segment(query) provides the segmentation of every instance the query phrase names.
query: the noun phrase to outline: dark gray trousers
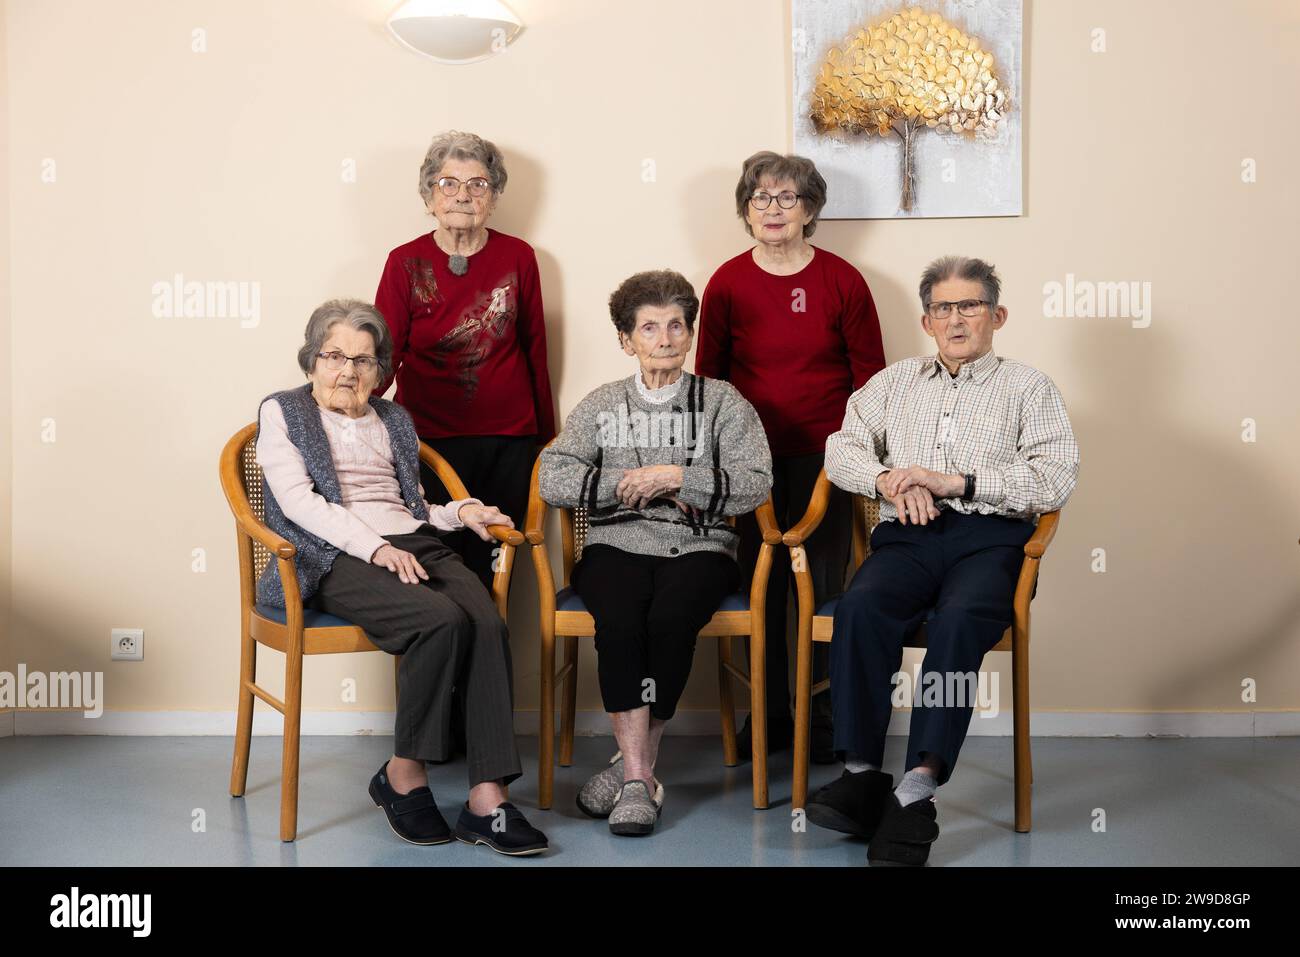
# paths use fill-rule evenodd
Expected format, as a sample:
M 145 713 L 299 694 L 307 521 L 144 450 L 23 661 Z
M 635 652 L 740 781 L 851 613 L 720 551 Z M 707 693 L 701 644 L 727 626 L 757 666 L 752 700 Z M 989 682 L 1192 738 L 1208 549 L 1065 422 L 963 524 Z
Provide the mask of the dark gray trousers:
M 360 625 L 376 645 L 386 652 L 403 655 L 398 676 L 397 708 L 394 732 L 397 757 L 441 762 L 451 757 L 451 704 L 453 687 L 460 687 L 465 700 L 468 774 L 471 786 L 490 780 L 508 783 L 522 774 L 513 729 L 512 674 L 507 627 L 483 585 L 427 523 L 411 534 L 384 536 L 395 547 L 413 554 L 429 575 L 428 581 L 407 585 L 389 570 L 341 553 L 311 600 L 312 607 Z

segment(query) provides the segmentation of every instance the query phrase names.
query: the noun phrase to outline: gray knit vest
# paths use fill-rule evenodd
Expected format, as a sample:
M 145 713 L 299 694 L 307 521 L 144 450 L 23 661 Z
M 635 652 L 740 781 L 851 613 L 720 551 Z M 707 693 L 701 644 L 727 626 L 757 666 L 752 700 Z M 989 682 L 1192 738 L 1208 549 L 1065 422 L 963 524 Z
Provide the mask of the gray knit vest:
M 289 438 L 302 455 L 316 492 L 333 504 L 341 504 L 341 492 L 328 441 L 320 416 L 320 407 L 313 398 L 309 383 L 299 388 L 274 393 L 262 401 L 277 400 L 282 409 Z M 264 478 L 262 486 L 266 525 L 294 545 L 297 550 L 294 561 L 302 602 L 306 603 L 317 590 L 320 580 L 329 572 L 340 549 L 289 520 L 284 514 Z M 429 520 L 428 509 L 420 494 L 419 441 L 409 412 L 395 403 L 372 395 L 369 400 L 387 430 L 404 503 L 414 517 L 421 521 Z M 286 600 L 274 555 L 257 582 L 257 602 L 283 608 Z M 259 405 L 259 432 L 261 410 Z

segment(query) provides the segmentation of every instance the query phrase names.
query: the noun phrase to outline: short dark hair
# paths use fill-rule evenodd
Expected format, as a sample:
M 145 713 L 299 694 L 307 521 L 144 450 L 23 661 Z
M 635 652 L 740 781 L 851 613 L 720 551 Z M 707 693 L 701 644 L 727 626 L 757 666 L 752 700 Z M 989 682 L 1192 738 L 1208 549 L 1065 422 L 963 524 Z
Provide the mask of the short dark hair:
M 735 196 L 738 215 L 749 234 L 753 234 L 747 218 L 747 207 L 751 197 L 763 178 L 769 177 L 777 181 L 789 179 L 795 184 L 796 192 L 800 195 L 804 210 L 811 213 L 812 218 L 803 228 L 804 238 L 810 237 L 815 231 L 820 213 L 827 201 L 827 184 L 811 159 L 796 155 L 783 155 L 770 151 L 759 151 L 744 161 Z
M 609 304 L 611 318 L 617 330 L 622 334 L 630 335 L 635 327 L 637 310 L 646 305 L 665 307 L 681 306 L 688 331 L 693 333 L 695 320 L 699 306 L 699 301 L 690 282 L 682 274 L 665 269 L 637 273 L 623 281 L 610 297 Z
M 984 297 L 989 303 L 990 313 L 998 308 L 1001 282 L 993 265 L 981 259 L 970 257 L 950 255 L 935 260 L 927 266 L 922 276 L 919 288 L 919 293 L 923 309 L 928 309 L 934 284 L 952 278 L 977 281 L 983 285 Z

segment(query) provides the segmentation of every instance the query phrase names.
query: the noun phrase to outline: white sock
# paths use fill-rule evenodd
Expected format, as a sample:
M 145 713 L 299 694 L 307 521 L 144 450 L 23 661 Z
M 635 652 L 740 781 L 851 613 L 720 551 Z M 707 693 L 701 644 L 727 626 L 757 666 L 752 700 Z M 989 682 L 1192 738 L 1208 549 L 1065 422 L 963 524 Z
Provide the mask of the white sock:
M 844 764 L 845 770 L 851 773 L 859 773 L 869 770 L 880 770 L 879 765 L 852 759 L 846 759 Z

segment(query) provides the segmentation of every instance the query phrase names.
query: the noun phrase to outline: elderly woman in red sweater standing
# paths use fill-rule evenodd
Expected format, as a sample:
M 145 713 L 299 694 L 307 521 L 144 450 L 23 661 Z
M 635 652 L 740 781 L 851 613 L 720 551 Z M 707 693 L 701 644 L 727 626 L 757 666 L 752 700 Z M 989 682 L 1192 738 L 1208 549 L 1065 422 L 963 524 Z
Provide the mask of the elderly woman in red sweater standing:
M 375 304 L 386 320 L 394 342 L 393 373 L 376 387 L 380 396 L 396 376 L 396 402 L 411 412 L 419 437 L 447 459 L 465 483 L 521 525 L 526 511 L 528 486 L 537 445 L 549 441 L 556 432 L 547 361 L 546 335 L 536 255 L 529 243 L 486 226 L 508 179 L 502 155 L 496 145 L 471 133 L 448 131 L 435 137 L 419 170 L 419 192 L 437 227 L 390 252 L 380 280 Z M 463 535 L 456 548 L 469 568 L 490 588 L 494 543 Z M 422 481 L 434 496 L 447 494 L 431 470 L 422 467 Z
M 885 366 L 879 323 L 871 292 L 853 264 L 808 242 L 826 200 L 826 183 L 810 159 L 762 151 L 745 160 L 735 194 L 738 215 L 756 245 L 718 267 L 703 293 L 695 373 L 731 382 L 756 409 L 765 429 L 774 462 L 772 496 L 779 528 L 791 528 L 803 516 L 823 462 L 826 439 L 841 426 L 849 396 Z M 794 725 L 790 713 L 786 612 L 791 573 L 787 556 L 773 562 L 767 599 L 767 704 L 769 749 L 789 748 Z M 826 518 L 805 547 L 818 605 L 842 591 L 850 545 L 851 502 L 847 494 L 834 487 Z M 810 756 L 817 763 L 834 762 L 829 694 L 814 697 Z M 760 540 L 751 516 L 741 525 L 741 567 L 752 568 Z M 826 678 L 828 647 L 815 647 L 814 681 Z M 748 720 L 741 732 L 740 754 L 750 753 Z

